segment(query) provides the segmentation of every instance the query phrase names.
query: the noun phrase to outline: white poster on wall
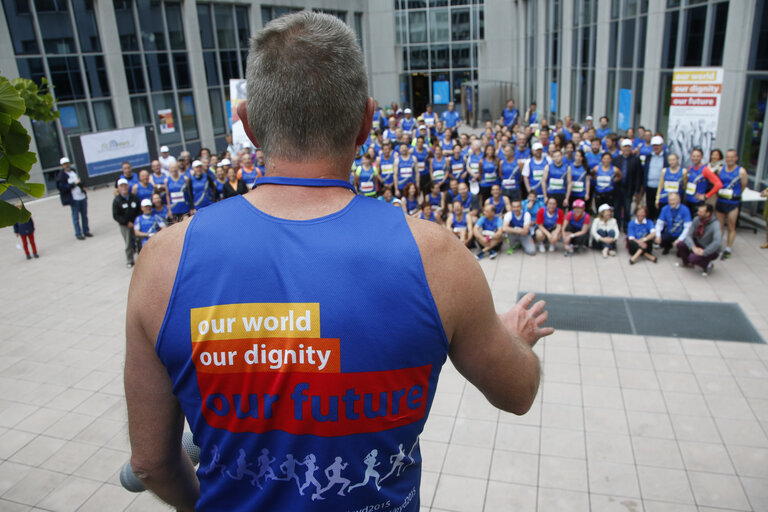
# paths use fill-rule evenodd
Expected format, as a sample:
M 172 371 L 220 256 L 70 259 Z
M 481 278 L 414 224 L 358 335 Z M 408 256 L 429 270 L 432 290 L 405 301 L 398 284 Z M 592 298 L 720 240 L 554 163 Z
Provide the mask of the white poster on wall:
M 145 127 L 130 128 L 90 134 L 81 136 L 80 140 L 88 175 L 92 177 L 120 171 L 122 162 L 127 161 L 134 167 L 149 166 L 150 160 Z
M 232 141 L 233 145 L 241 148 L 252 145 L 246 134 L 242 123 L 237 114 L 237 109 L 238 105 L 246 100 L 247 90 L 246 79 L 230 79 L 230 101 L 229 101 L 231 125 Z M 230 155 L 233 157 L 236 155 Z
M 722 94 L 723 68 L 678 68 L 674 69 L 669 112 L 669 127 L 667 136 L 668 150 L 682 157 L 682 165 L 686 167 L 690 165 L 690 152 L 697 147 L 702 149 L 706 162 L 715 142 Z

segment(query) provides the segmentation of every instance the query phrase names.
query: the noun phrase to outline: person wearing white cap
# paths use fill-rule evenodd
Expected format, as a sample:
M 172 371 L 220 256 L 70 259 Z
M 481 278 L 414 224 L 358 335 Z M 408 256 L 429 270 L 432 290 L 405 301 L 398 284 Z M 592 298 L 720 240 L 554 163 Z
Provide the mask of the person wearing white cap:
M 177 161 L 174 156 L 170 155 L 168 146 L 164 145 L 160 147 L 160 155 L 157 160 L 160 162 L 162 170 L 167 173 L 169 169 L 171 163 L 175 163 Z
M 590 234 L 592 241 L 592 247 L 601 251 L 603 258 L 616 255 L 616 242 L 619 235 L 618 225 L 612 214 L 612 207 L 608 204 L 602 204 L 598 209 L 598 214 L 591 224 L 590 230 Z
M 62 157 L 60 160 L 61 169 L 58 174 L 56 180 L 57 187 L 60 192 L 60 199 L 63 206 L 70 206 L 75 235 L 78 240 L 85 240 L 86 237 L 92 237 L 89 228 L 87 212 L 87 197 L 86 192 L 77 173 L 71 166 L 70 160 L 66 157 Z
M 214 203 L 218 199 L 217 190 L 214 181 L 204 168 L 203 164 L 199 159 L 192 162 L 192 175 L 189 179 L 188 185 L 189 189 L 189 195 L 192 199 L 192 207 L 190 211 L 192 215 L 199 209 Z
M 522 171 L 523 178 L 528 191 L 535 191 L 540 198 L 544 198 L 542 187 L 542 179 L 549 166 L 549 161 L 547 157 L 543 156 L 543 145 L 539 142 L 534 142 L 532 146 L 532 157 L 526 161 Z
M 404 117 L 400 121 L 399 125 L 403 132 L 411 133 L 412 134 L 416 124 L 415 120 L 412 115 L 412 110 L 409 108 L 404 108 Z
M 128 180 L 124 178 L 118 178 L 117 183 L 117 194 L 113 200 L 112 209 L 112 215 L 114 220 L 118 223 L 124 242 L 124 248 L 126 259 L 126 265 L 129 269 L 134 266 L 135 241 L 134 222 L 140 211 L 140 203 L 138 198 L 131 193 Z M 151 208 L 151 199 L 150 201 L 150 210 Z
M 633 152 L 631 139 L 625 138 L 620 142 L 621 150 L 621 154 L 613 158 L 613 165 L 621 170 L 621 180 L 616 183 L 616 189 L 614 195 L 614 213 L 618 223 L 623 233 L 626 233 L 629 222 L 631 219 L 631 206 L 634 197 L 636 203 L 639 204 L 642 190 L 643 169 L 638 156 Z
M 586 134 L 589 130 L 594 128 L 593 123 L 593 118 L 591 115 L 587 115 L 589 116 L 586 116 L 584 125 L 582 128 L 582 132 Z
M 125 179 L 128 183 L 130 189 L 132 190 L 134 186 L 139 183 L 138 174 L 133 172 L 132 165 L 127 161 L 123 161 L 121 164 L 121 174 L 116 178 L 115 182 L 114 195 L 117 196 L 119 192 L 118 189 L 118 180 Z
M 149 239 L 161 229 L 166 227 L 164 220 L 153 212 L 152 203 L 151 199 L 143 199 L 140 204 L 142 214 L 137 216 L 134 221 L 134 234 L 139 244 L 137 249 L 139 252 Z
M 660 136 L 656 135 L 649 140 L 652 148 L 652 152 L 646 156 L 644 167 L 644 183 L 646 202 L 646 206 L 648 210 L 648 218 L 655 220 L 658 216 L 659 210 L 656 205 L 656 197 L 663 169 L 669 166 L 667 153 L 664 147 L 664 139 Z

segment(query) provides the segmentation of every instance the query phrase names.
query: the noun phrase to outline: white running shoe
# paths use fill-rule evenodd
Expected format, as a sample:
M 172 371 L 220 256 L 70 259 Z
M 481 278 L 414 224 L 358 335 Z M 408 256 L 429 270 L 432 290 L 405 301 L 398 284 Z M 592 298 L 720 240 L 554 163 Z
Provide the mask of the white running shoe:
M 539 252 L 544 254 L 545 250 L 544 244 L 539 244 Z
M 549 252 L 553 252 L 555 251 L 555 247 L 554 244 L 550 244 L 549 247 Z

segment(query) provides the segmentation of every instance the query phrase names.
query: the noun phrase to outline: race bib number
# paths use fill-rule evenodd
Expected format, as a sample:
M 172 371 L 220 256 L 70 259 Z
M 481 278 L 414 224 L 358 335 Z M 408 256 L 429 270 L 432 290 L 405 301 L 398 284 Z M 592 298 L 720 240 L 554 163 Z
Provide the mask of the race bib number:
M 597 179 L 597 184 L 602 188 L 606 188 L 610 185 L 612 178 L 611 176 L 598 176 Z
M 469 166 L 470 170 L 471 170 L 475 173 L 477 173 L 479 168 L 479 163 L 470 163 Z
M 560 178 L 550 178 L 549 181 L 549 185 L 551 189 L 562 189 L 564 186 L 564 179 Z
M 664 185 L 664 189 L 668 194 L 671 193 L 677 193 L 679 190 L 679 183 L 677 182 L 667 182 L 665 181 Z M 688 186 L 692 185 L 689 182 Z M 695 185 L 694 187 L 694 192 L 695 190 Z
M 487 237 L 491 237 L 494 235 L 495 231 L 491 230 L 484 230 L 483 229 L 482 234 Z
M 445 177 L 445 173 L 444 170 L 437 170 L 433 171 L 433 179 L 438 181 L 443 179 Z
M 417 165 L 417 169 L 421 172 L 425 170 L 425 163 L 423 162 L 418 162 Z
M 542 178 L 544 171 L 543 169 L 534 169 L 532 173 L 534 179 L 538 181 Z
M 410 167 L 404 167 L 400 169 L 400 178 L 403 179 L 410 179 L 413 175 L 413 169 Z
M 688 182 L 686 186 L 686 194 L 690 195 L 692 196 L 696 194 L 696 184 L 692 182 Z
M 732 199 L 733 197 L 733 189 L 729 188 L 722 188 L 718 191 L 718 195 L 720 198 L 727 199 Z
M 393 165 L 391 164 L 383 164 L 381 167 L 381 173 L 384 175 L 389 175 L 393 174 L 394 170 Z
M 495 182 L 498 177 L 498 175 L 494 172 L 488 172 L 484 174 L 484 181 L 487 183 Z
M 516 188 L 516 180 L 513 178 L 503 179 L 502 184 L 503 188 L 508 189 L 512 189 Z
M 572 182 L 572 191 L 576 193 L 580 193 L 584 191 L 585 190 L 585 186 L 583 182 L 579 181 L 574 181 L 576 182 Z
M 463 232 L 467 230 L 467 227 L 465 226 L 458 226 L 460 227 L 455 227 L 453 228 L 453 232 L 456 233 Z
M 425 125 L 430 127 L 434 125 L 435 124 L 435 120 L 434 117 L 424 117 L 424 121 Z
M 361 192 L 365 193 L 369 193 L 373 191 L 374 189 L 374 183 L 370 181 L 366 182 L 361 182 L 360 187 Z
M 453 164 L 451 168 L 457 174 L 463 172 L 464 166 L 461 164 Z
M 170 193 L 171 201 L 174 203 L 178 202 L 183 200 L 184 195 L 182 191 L 176 191 Z

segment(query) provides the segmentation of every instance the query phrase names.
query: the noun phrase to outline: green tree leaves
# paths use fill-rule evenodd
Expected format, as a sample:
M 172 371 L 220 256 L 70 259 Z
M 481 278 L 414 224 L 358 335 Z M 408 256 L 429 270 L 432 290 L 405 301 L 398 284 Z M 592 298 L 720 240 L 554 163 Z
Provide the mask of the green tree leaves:
M 47 80 L 42 78 L 42 90 L 31 80 L 20 78 L 11 81 L 0 75 L 0 195 L 8 190 L 17 194 L 22 199 L 21 192 L 33 197 L 41 197 L 45 192 L 45 185 L 37 183 L 27 183 L 30 177 L 29 171 L 37 160 L 36 154 L 28 150 L 31 138 L 24 127 L 17 119 L 24 114 L 37 121 L 51 122 L 59 117 L 59 112 L 53 110 L 54 100 L 50 94 Z M 18 222 L 26 222 L 30 217 L 30 213 L 21 202 L 21 209 L 4 201 L 0 201 L 0 227 L 5 227 Z

